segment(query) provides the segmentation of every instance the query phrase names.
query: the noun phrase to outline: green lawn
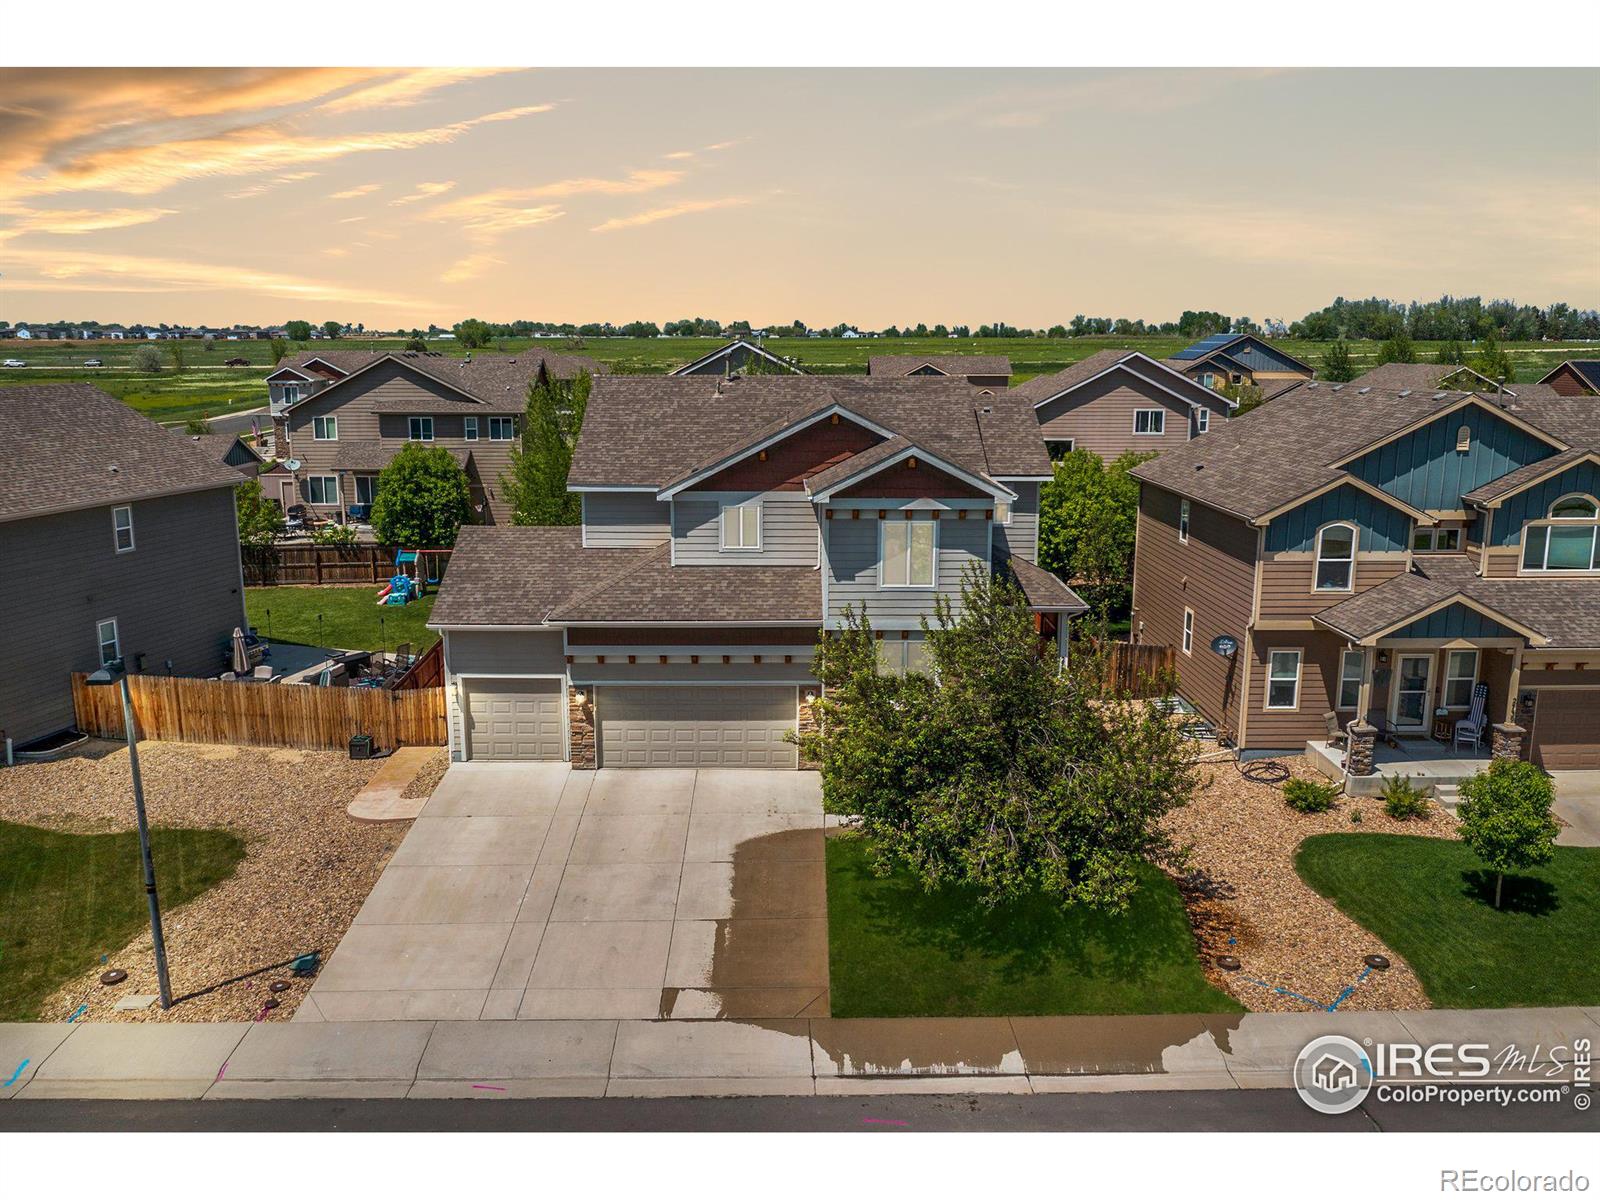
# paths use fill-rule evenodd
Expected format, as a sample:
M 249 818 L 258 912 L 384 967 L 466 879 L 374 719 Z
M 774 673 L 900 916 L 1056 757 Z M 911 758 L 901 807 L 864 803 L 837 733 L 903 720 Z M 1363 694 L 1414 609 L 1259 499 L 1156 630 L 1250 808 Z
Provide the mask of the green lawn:
M 376 599 L 380 585 L 329 587 L 258 587 L 245 590 L 248 619 L 262 637 L 274 641 L 291 642 L 348 650 L 393 650 L 399 642 L 410 642 L 414 653 L 420 653 L 438 640 L 438 634 L 424 627 L 436 599 L 433 593 L 404 606 L 379 606 Z
M 147 926 L 148 916 L 136 832 L 72 835 L 0 821 L 0 910 L 4 915 L 0 946 L 0 1021 L 40 1020 L 39 1005 L 61 984 L 127 944 Z M 190 900 L 229 877 L 245 852 L 243 840 L 223 830 L 153 829 L 152 849 L 164 912 Z M 63 1020 L 69 1012 L 43 1014 L 44 1019 Z
M 1064 910 L 1042 896 L 987 910 L 970 889 L 952 887 L 928 894 L 907 871 L 875 877 L 863 838 L 845 835 L 826 840 L 832 1014 L 837 1017 L 1240 1012 L 1242 1007 L 1204 980 L 1182 900 L 1170 880 L 1152 866 L 1126 915 L 1114 916 L 1077 909 Z
M 1550 865 L 1506 878 L 1501 910 L 1493 908 L 1494 877 L 1463 843 L 1439 839 L 1377 834 L 1323 834 L 1306 839 L 1297 854 L 1296 867 L 1305 881 L 1386 942 L 1414 967 L 1432 1003 L 1443 1008 L 1592 1005 L 1600 1000 L 1600 849 L 1558 847 Z

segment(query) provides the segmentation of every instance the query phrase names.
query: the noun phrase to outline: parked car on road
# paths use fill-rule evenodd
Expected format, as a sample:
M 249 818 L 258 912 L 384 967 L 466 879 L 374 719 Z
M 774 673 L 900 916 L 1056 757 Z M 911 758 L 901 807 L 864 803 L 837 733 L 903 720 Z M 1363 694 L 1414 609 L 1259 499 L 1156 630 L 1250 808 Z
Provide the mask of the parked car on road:
M 103 361 L 98 358 L 92 358 L 85 361 L 83 365 L 86 367 L 95 368 L 103 367 L 104 365 Z
M 227 367 L 246 367 L 250 365 L 249 360 L 242 357 L 235 357 L 227 360 L 224 364 Z
M 8 359 L 4 361 L 3 366 L 7 368 L 22 368 L 27 366 L 25 361 L 17 359 Z

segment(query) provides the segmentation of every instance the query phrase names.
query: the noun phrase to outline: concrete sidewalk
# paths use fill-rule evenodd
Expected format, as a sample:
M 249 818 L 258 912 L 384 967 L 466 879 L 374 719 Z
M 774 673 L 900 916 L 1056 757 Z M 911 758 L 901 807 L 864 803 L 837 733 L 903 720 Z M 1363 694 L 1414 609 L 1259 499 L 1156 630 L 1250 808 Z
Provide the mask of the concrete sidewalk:
M 1600 1008 L 1412 1012 L 870 1020 L 825 1019 L 713 1020 L 392 1021 L 267 1024 L 0 1024 L 0 1098 L 490 1098 L 851 1094 L 1253 1089 L 1290 1087 L 1293 1058 L 1308 1041 L 1327 1032 L 1391 1042 L 1483 1042 L 1495 1053 L 1512 1045 L 1542 1069 L 1526 1073 L 1530 1085 L 1571 1079 L 1571 1048 L 1577 1039 L 1600 1040 Z

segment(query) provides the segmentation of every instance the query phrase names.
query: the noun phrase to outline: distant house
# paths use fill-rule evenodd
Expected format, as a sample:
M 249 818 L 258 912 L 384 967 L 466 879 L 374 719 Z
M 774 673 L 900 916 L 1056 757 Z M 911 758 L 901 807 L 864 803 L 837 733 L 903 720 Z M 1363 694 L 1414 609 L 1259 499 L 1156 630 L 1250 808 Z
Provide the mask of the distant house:
M 200 435 L 182 435 L 203 450 L 214 460 L 237 469 L 250 478 L 257 477 L 266 461 L 237 434 L 209 433 Z
M 1600 360 L 1567 360 L 1538 381 L 1562 395 L 1600 395 Z
M 863 336 L 861 333 L 855 330 L 846 330 L 842 333 L 841 337 L 845 339 L 856 339 Z
M 1350 381 L 1352 386 L 1362 386 L 1394 391 L 1409 389 L 1418 391 L 1439 389 L 1484 392 L 1494 392 L 1500 387 L 1497 382 L 1466 366 L 1455 364 L 1405 363 L 1387 363 L 1374 368 Z
M 672 376 L 717 375 L 728 376 L 741 373 L 774 373 L 807 374 L 799 366 L 764 349 L 757 343 L 738 338 L 668 373 Z
M 25 325 L 17 325 L 14 330 L 14 334 L 17 338 L 27 340 L 35 338 L 35 334 L 31 328 Z
M 25 385 L 0 390 L 0 555 L 16 580 L 0 647 L 0 731 L 19 745 L 71 728 L 75 720 L 69 678 L 73 671 L 92 671 L 119 657 L 134 672 L 208 676 L 220 672 L 231 631 L 246 622 L 234 500 L 240 473 L 89 384 Z
M 1008 387 L 1013 373 L 1009 357 L 1002 355 L 942 355 L 872 355 L 869 359 L 867 375 L 890 377 L 948 377 L 965 378 L 968 383 L 980 387 Z
M 1252 385 L 1261 388 L 1266 398 L 1288 386 L 1314 377 L 1314 369 L 1308 364 L 1290 355 L 1261 338 L 1248 334 L 1218 334 L 1199 340 L 1167 360 L 1165 364 L 1207 387 L 1219 388 L 1225 385 Z

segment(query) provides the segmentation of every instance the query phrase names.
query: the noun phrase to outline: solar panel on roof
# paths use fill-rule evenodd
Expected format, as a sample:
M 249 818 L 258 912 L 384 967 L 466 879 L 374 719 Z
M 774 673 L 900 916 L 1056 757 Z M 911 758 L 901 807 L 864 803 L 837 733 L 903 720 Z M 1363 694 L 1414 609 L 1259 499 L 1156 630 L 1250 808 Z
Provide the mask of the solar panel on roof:
M 1210 335 L 1196 342 L 1177 353 L 1173 358 L 1182 360 L 1200 358 L 1240 339 L 1243 335 L 1223 333 Z

